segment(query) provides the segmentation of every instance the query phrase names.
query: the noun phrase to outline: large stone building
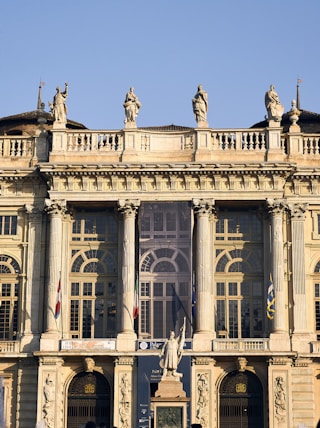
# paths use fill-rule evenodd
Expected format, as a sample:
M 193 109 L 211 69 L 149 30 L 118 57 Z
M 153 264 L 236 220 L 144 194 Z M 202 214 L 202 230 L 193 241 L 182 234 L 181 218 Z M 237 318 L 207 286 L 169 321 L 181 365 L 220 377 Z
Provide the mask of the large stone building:
M 44 111 L 40 93 L 36 111 L 0 118 L 0 376 L 3 387 L 5 427 L 20 428 L 79 428 L 89 420 L 120 428 L 179 427 L 200 424 L 204 427 L 317 427 L 320 417 L 320 115 L 301 109 L 299 99 L 286 114 L 272 86 L 266 95 L 267 119 L 247 129 L 217 129 L 209 127 L 206 115 L 207 101 L 206 94 L 200 85 L 192 104 L 196 121 L 196 128 L 177 126 L 138 128 L 136 120 L 140 105 L 131 89 L 124 103 L 126 118 L 124 129 L 96 131 L 66 118 L 65 106 L 67 91 L 58 90 L 50 113 Z M 164 377 L 159 356 L 165 340 L 173 330 L 177 336 L 185 321 L 185 341 L 178 370 L 183 377 L 172 376 L 185 394 L 175 393 L 175 386 L 166 390 L 166 398 L 158 392 Z M 174 423 L 168 420 L 172 411 Z

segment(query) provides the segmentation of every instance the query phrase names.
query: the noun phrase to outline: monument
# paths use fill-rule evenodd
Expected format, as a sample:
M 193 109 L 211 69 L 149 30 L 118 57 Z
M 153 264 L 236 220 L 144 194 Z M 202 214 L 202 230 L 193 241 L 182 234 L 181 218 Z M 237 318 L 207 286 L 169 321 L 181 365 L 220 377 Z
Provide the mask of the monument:
M 186 320 L 184 317 L 184 323 L 180 330 L 180 334 L 176 337 L 174 331 L 171 331 L 161 350 L 160 356 L 160 366 L 163 370 L 162 377 L 154 396 L 151 400 L 151 405 L 154 412 L 154 428 L 186 428 L 187 424 L 187 404 L 189 401 L 183 388 L 182 378 L 183 374 L 178 372 L 178 366 L 182 358 L 185 340 Z

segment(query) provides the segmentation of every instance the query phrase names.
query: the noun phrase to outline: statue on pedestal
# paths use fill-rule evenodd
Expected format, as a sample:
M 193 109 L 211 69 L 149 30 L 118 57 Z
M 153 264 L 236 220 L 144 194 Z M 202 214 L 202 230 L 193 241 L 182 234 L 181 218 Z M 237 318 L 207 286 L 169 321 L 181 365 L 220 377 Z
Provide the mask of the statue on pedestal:
M 198 124 L 205 123 L 206 123 L 207 119 L 208 103 L 208 97 L 207 92 L 203 89 L 202 85 L 198 85 L 198 90 L 196 94 L 192 100 L 193 111 L 195 116 L 195 118 Z
M 141 107 L 141 104 L 138 98 L 134 92 L 134 88 L 132 86 L 129 91 L 126 95 L 125 100 L 123 105 L 125 109 L 125 114 L 126 116 L 125 123 L 131 122 L 135 122 L 137 116 Z
M 67 119 L 67 110 L 66 101 L 68 94 L 68 83 L 65 83 L 65 91 L 61 92 L 60 86 L 56 88 L 56 92 L 57 91 L 53 99 L 53 103 L 49 102 L 49 106 L 53 115 L 54 119 L 54 121 L 59 122 L 65 124 Z
M 169 339 L 166 340 L 162 348 L 160 356 L 160 367 L 163 368 L 163 378 L 173 377 L 178 379 L 182 377 L 182 374 L 178 373 L 177 369 L 182 357 L 183 349 L 185 341 L 186 320 L 184 317 L 184 322 L 182 327 L 181 327 L 179 336 L 175 337 L 174 331 L 170 331 Z
M 284 110 L 283 106 L 280 102 L 277 92 L 275 90 L 274 85 L 270 85 L 270 89 L 266 92 L 265 97 L 265 104 L 267 111 L 268 115 L 268 119 L 276 122 L 280 122 L 281 121 Z

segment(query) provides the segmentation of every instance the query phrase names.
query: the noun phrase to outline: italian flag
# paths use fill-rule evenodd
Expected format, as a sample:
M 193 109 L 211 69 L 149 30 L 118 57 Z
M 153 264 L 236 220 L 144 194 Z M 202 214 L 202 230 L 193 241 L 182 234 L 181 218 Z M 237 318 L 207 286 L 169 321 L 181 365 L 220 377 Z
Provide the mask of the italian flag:
M 136 279 L 134 293 L 134 297 L 133 314 L 133 319 L 135 319 L 138 317 L 139 313 L 139 285 L 138 276 L 137 274 Z

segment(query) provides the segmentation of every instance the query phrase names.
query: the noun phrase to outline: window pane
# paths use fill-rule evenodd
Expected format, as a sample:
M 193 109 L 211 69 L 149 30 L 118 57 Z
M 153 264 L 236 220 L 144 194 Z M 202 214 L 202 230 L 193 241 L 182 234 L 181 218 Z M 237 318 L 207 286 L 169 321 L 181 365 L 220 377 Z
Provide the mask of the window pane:
M 94 337 L 96 338 L 100 338 L 104 337 L 104 327 L 103 323 L 104 319 L 104 300 L 102 299 L 97 299 L 95 302 L 94 326 Z
M 168 212 L 166 216 L 167 225 L 166 230 L 169 231 L 176 231 L 176 214 L 172 212 Z
M 250 336 L 250 310 L 249 301 L 247 300 L 242 300 L 241 303 L 241 336 L 244 338 L 249 338 Z
M 217 331 L 224 331 L 226 330 L 225 313 L 225 301 L 219 300 L 216 302 L 217 306 L 217 318 L 216 323 L 217 327 Z
M 320 301 L 316 301 L 315 304 L 315 313 L 316 329 L 318 331 L 320 331 Z
M 167 334 L 163 332 L 166 327 L 164 324 L 163 313 L 163 302 L 161 301 L 154 301 L 153 307 L 154 311 L 154 337 L 157 338 L 162 338 L 167 336 Z
M 216 284 L 216 295 L 219 296 L 224 296 L 225 294 L 225 284 L 222 282 L 220 282 Z
M 82 337 L 85 338 L 90 338 L 91 336 L 91 324 L 92 316 L 91 312 L 92 306 L 92 301 L 88 300 L 84 300 L 82 304 L 83 305 L 82 324 Z
M 238 301 L 234 300 L 230 300 L 228 303 L 229 309 L 229 337 L 232 338 L 237 338 L 238 336 Z
M 153 295 L 156 297 L 163 296 L 163 283 L 154 283 L 153 291 Z
M 229 283 L 228 286 L 228 294 L 231 296 L 236 296 L 237 294 L 237 283 Z
M 163 231 L 163 213 L 161 212 L 155 212 L 154 215 L 154 230 L 157 231 Z
M 317 282 L 314 286 L 314 297 L 319 298 L 320 296 L 320 284 L 318 283 Z

